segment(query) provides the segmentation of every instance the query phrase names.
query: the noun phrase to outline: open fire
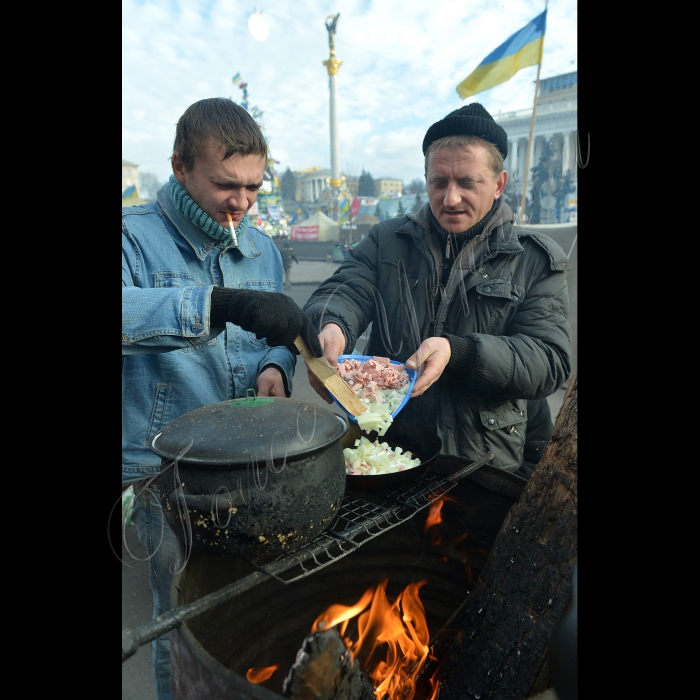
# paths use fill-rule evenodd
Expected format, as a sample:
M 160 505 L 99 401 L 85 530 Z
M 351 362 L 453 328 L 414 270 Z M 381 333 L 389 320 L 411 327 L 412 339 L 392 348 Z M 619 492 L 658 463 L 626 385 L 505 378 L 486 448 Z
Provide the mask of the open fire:
M 339 626 L 339 632 L 351 655 L 351 659 L 357 659 L 373 683 L 377 700 L 412 700 L 415 694 L 416 682 L 422 671 L 429 656 L 429 645 L 430 637 L 424 607 L 418 594 L 425 581 L 409 584 L 392 604 L 386 594 L 387 579 L 383 579 L 377 586 L 368 588 L 357 603 L 350 606 L 332 605 L 315 620 L 311 630 L 311 634 Z M 267 681 L 277 669 L 277 664 L 261 668 L 249 668 L 246 677 L 248 681 L 257 684 Z M 429 700 L 434 700 L 439 686 L 435 680 L 439 666 L 430 680 L 432 690 Z M 348 627 L 351 622 L 355 623 L 357 637 L 354 641 L 348 633 Z
M 388 579 L 383 578 L 378 585 L 369 587 L 354 605 L 332 605 L 317 617 L 311 628 L 311 635 L 338 626 L 338 630 L 353 659 L 357 659 L 365 673 L 372 680 L 377 700 L 413 700 L 416 690 L 416 682 L 424 668 L 430 653 L 430 636 L 424 606 L 420 599 L 420 589 L 426 584 L 426 580 L 408 584 L 392 604 L 386 593 Z M 431 545 L 444 544 L 442 509 L 445 501 L 458 501 L 448 496 L 441 496 L 432 504 L 424 524 L 424 531 Z M 261 668 L 250 668 L 245 676 L 251 683 L 261 683 L 270 678 L 279 666 L 274 665 Z M 437 696 L 438 684 L 435 678 L 439 669 L 439 663 L 430 680 L 431 693 L 428 700 L 433 700 Z M 465 539 L 469 533 L 465 533 L 451 539 L 454 544 Z
M 340 625 L 340 633 L 354 658 L 358 659 L 373 683 L 377 700 L 411 700 L 415 693 L 415 683 L 423 668 L 429 653 L 429 634 L 424 608 L 419 596 L 419 591 L 426 581 L 409 584 L 392 604 L 386 595 L 387 578 L 373 588 L 369 588 L 354 606 L 333 605 L 318 617 L 312 628 L 312 633 Z M 346 635 L 349 620 L 356 618 L 358 637 L 354 642 Z M 436 691 L 434 687 L 431 699 L 435 697 Z
M 458 483 L 454 492 L 433 499 L 420 519 L 409 520 L 362 545 L 360 551 L 285 586 L 269 578 L 227 603 L 191 619 L 181 631 L 174 631 L 173 661 L 178 700 L 197 697 L 194 688 L 208 674 L 207 686 L 210 700 L 225 700 L 235 688 L 248 698 L 303 698 L 316 687 L 324 687 L 327 697 L 351 697 L 357 700 L 436 700 L 437 675 L 443 665 L 445 625 L 469 594 L 483 566 L 491 546 L 514 499 L 466 479 Z M 185 572 L 178 580 L 178 602 L 185 605 L 251 573 L 250 565 L 237 559 L 219 560 L 194 552 Z M 444 470 L 457 470 L 451 462 Z

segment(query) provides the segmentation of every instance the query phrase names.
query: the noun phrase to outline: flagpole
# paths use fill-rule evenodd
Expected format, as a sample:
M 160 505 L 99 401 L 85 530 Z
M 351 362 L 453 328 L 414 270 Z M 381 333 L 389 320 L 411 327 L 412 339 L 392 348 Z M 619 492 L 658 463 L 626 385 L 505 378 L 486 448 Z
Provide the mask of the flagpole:
M 541 65 L 542 63 L 545 34 L 543 33 L 540 50 L 536 80 L 535 93 L 527 147 L 521 204 L 521 222 L 525 213 L 527 188 L 531 148 L 536 116 L 536 110 L 539 88 Z M 545 0 L 545 11 L 547 10 L 548 0 Z M 533 194 L 533 204 L 534 202 L 534 192 Z

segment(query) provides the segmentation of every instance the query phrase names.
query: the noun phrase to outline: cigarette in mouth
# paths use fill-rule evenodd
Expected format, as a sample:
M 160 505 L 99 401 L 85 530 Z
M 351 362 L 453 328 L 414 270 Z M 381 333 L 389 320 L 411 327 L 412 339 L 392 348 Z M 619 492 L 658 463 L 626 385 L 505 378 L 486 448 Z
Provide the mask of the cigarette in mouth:
M 238 247 L 237 239 L 235 231 L 235 227 L 232 218 L 231 214 L 227 212 L 227 214 L 226 215 L 229 223 L 229 227 L 232 235 L 233 243 L 234 247 Z

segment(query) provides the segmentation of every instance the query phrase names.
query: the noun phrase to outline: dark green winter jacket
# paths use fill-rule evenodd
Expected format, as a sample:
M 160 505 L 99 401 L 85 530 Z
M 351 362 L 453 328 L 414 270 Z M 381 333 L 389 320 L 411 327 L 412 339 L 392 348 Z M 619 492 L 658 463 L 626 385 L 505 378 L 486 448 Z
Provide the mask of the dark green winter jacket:
M 494 465 L 513 472 L 522 464 L 527 417 L 527 400 L 546 398 L 562 386 L 572 372 L 568 292 L 565 272 L 572 267 L 560 246 L 546 235 L 514 226 L 511 210 L 502 199 L 483 232 L 464 245 L 453 265 L 445 288 L 440 288 L 438 270 L 442 270 L 442 251 L 428 221 L 428 204 L 409 216 L 393 218 L 373 226 L 365 237 L 348 255 L 337 271 L 316 289 L 304 308 L 318 329 L 330 321 L 342 327 L 346 337 L 345 353 L 351 353 L 370 324 L 371 332 L 366 347 L 356 347 L 361 354 L 378 355 L 405 362 L 428 336 L 451 337 L 452 356 L 441 377 L 422 396 L 410 400 L 395 421 L 435 428 L 443 440 L 443 452 L 474 460 L 492 451 Z M 466 361 L 462 345 L 469 345 L 470 353 Z

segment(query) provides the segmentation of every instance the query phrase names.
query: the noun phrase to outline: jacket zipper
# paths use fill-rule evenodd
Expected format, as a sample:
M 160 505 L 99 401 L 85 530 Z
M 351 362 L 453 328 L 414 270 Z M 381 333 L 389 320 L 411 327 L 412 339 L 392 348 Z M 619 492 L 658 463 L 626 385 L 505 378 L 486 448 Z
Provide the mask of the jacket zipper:
M 438 272 L 432 261 L 432 255 L 427 256 L 431 269 L 431 288 L 432 320 L 429 318 L 424 328 L 421 340 L 423 341 L 427 339 L 431 324 L 432 324 L 435 318 L 435 311 L 434 302 L 437 292 L 436 278 L 438 277 Z

